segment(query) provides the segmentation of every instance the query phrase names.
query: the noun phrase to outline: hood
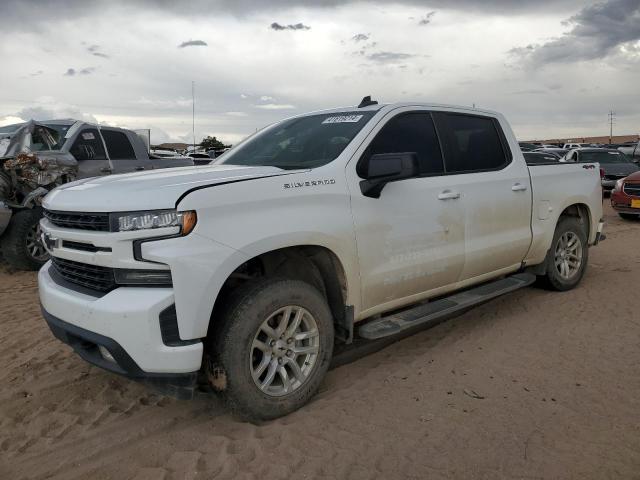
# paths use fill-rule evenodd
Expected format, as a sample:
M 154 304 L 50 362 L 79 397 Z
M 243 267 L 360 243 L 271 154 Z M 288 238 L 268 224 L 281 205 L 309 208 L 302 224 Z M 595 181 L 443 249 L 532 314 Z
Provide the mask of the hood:
M 640 182 L 640 171 L 638 171 L 630 175 L 625 178 L 625 181 L 638 182 Z
M 55 189 L 45 197 L 43 204 L 48 210 L 91 212 L 111 212 L 174 208 L 179 198 L 191 190 L 220 184 L 243 181 L 266 177 L 288 174 L 299 171 L 284 170 L 274 167 L 256 166 L 206 165 L 202 166 L 172 168 L 118 175 L 112 175 L 85 179 L 63 185 Z
M 606 175 L 626 176 L 633 173 L 638 171 L 639 167 L 632 163 L 625 162 L 623 163 L 601 163 L 600 166 L 604 171 Z

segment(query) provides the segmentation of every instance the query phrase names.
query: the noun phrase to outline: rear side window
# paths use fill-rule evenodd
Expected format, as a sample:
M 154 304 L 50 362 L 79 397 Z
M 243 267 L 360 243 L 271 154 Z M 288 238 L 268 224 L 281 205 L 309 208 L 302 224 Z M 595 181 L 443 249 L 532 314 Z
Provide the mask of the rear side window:
M 101 137 L 97 129 L 83 129 L 78 135 L 70 150 L 70 152 L 77 161 L 88 160 L 105 160 L 106 156 Z
M 135 160 L 136 158 L 133 148 L 128 138 L 124 133 L 110 130 L 102 130 L 102 134 L 109 153 L 109 157 L 113 160 Z
M 374 154 L 397 153 L 415 152 L 418 158 L 421 175 L 430 175 L 441 174 L 444 170 L 442 156 L 438 139 L 432 118 L 429 113 L 417 113 L 411 112 L 398 115 L 390 120 L 379 132 L 369 146 L 365 155 L 369 157 Z
M 501 135 L 493 118 L 453 113 L 435 112 L 434 116 L 444 152 L 445 164 L 447 173 L 458 173 L 480 171 L 497 170 L 503 168 L 510 162 L 510 157 L 506 156 Z

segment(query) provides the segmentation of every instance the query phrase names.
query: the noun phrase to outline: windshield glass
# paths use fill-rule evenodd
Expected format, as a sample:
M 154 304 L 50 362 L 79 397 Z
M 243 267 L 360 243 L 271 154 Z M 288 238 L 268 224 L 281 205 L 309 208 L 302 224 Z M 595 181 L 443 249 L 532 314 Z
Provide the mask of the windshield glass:
M 580 163 L 586 163 L 597 162 L 603 164 L 630 163 L 630 160 L 622 152 L 614 151 L 602 151 L 600 152 L 580 152 L 579 159 Z
M 356 111 L 314 115 L 286 120 L 257 134 L 235 149 L 228 152 L 221 163 L 225 164 L 255 166 L 273 166 L 285 169 L 315 168 L 326 164 L 336 159 L 356 135 L 376 112 L 372 111 Z
M 51 146 L 51 150 L 59 150 L 63 145 L 65 141 L 65 136 L 67 132 L 73 124 L 72 123 L 66 124 L 50 124 L 45 122 L 44 125 L 51 129 L 55 131 L 55 133 L 51 132 L 53 137 L 55 141 L 55 144 Z

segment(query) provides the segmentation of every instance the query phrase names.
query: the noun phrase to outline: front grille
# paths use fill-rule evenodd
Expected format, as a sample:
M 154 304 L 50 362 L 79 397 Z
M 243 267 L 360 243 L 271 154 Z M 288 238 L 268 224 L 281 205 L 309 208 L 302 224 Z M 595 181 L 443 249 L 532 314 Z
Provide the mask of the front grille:
M 639 196 L 640 198 L 640 183 L 635 184 L 625 183 L 623 187 L 623 191 L 628 195 L 635 196 Z
M 100 292 L 108 292 L 116 288 L 117 285 L 115 281 L 114 269 L 107 267 L 92 265 L 54 257 L 52 259 L 52 265 L 56 272 L 65 280 L 71 283 Z
M 44 210 L 44 215 L 50 222 L 57 226 L 64 228 L 97 231 L 110 231 L 109 213 L 94 213 L 72 212 L 65 212 Z

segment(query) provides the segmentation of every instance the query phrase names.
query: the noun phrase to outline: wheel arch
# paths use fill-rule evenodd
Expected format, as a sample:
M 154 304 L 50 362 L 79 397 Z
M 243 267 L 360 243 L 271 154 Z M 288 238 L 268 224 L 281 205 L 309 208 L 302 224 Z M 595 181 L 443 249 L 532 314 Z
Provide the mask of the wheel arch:
M 547 232 L 548 236 L 546 243 L 548 246 L 545 251 L 548 255 L 549 250 L 553 247 L 552 243 L 555 232 L 561 220 L 566 217 L 573 217 L 578 218 L 585 227 L 585 231 L 588 243 L 590 239 L 592 231 L 592 214 L 588 204 L 581 202 L 576 202 L 568 205 L 562 210 L 556 219 L 553 230 Z M 527 271 L 528 271 L 537 275 L 545 275 L 547 271 L 546 268 L 546 261 L 541 262 L 527 267 Z
M 245 283 L 272 277 L 277 277 L 301 280 L 317 288 L 326 299 L 333 317 L 337 338 L 349 343 L 353 335 L 353 307 L 348 305 L 349 293 L 349 282 L 344 264 L 333 250 L 325 246 L 314 244 L 299 244 L 268 250 L 254 256 L 238 265 L 226 278 L 218 292 L 211 313 L 208 329 L 209 334 L 228 297 L 236 287 Z
M 592 223 L 592 214 L 590 209 L 588 205 L 584 203 L 575 203 L 566 207 L 560 214 L 556 223 L 556 229 L 558 224 L 563 217 L 569 216 L 578 218 L 585 227 L 587 239 L 590 239 L 591 235 Z

